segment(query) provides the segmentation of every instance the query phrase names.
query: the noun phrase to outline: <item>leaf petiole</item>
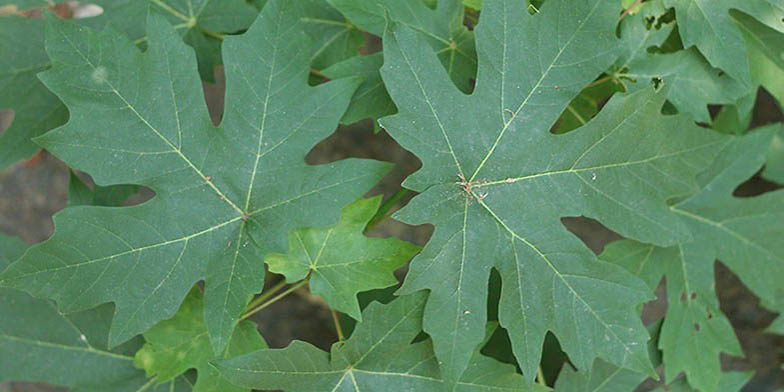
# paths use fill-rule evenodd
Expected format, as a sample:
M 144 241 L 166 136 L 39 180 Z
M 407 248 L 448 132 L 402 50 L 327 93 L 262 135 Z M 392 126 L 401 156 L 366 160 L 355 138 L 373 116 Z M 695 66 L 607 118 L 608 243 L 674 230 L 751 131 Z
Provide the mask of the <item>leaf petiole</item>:
M 240 319 L 240 321 L 245 319 L 269 306 L 305 285 L 309 282 L 309 279 L 305 279 L 290 287 L 284 291 L 265 302 L 252 309 L 244 314 Z

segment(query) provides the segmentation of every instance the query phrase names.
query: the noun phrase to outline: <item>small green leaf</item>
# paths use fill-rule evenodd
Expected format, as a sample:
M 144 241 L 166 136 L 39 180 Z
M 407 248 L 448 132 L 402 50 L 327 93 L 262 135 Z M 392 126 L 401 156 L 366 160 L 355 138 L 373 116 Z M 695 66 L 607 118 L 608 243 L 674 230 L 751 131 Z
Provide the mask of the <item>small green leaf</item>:
M 342 124 L 351 124 L 367 118 L 376 120 L 382 117 L 396 112 L 396 108 L 384 86 L 380 73 L 380 69 L 383 64 L 383 57 L 381 53 L 364 56 L 356 56 L 331 66 L 322 72 L 331 79 L 354 76 L 361 76 L 363 80 L 353 97 L 348 109 L 341 120 Z
M 368 199 L 361 199 L 344 208 L 338 225 L 328 228 L 318 228 L 296 229 L 289 235 L 289 254 L 273 254 L 265 258 L 271 272 L 284 274 L 290 283 L 301 280 L 310 275 L 309 285 L 312 292 L 324 298 L 330 307 L 347 314 L 356 319 L 361 320 L 360 308 L 356 296 L 360 292 L 392 286 L 399 283 L 392 273 L 404 264 L 419 251 L 419 247 L 395 238 L 372 238 L 364 236 L 363 232 L 368 222 L 373 218 L 381 203 L 381 196 Z
M 438 391 L 445 387 L 439 376 L 438 366 L 429 340 L 411 343 L 421 330 L 425 293 L 402 296 L 386 305 L 374 302 L 363 311 L 363 322 L 358 325 L 350 338 L 346 341 L 334 344 L 329 354 L 307 343 L 295 341 L 286 348 L 262 350 L 234 358 L 214 362 L 216 366 L 225 378 L 238 385 L 259 389 L 282 389 L 286 391 L 313 392 L 345 390 L 358 391 Z M 452 391 L 473 392 L 500 390 L 511 391 L 546 391 L 546 388 L 536 385 L 528 385 L 512 366 L 474 352 L 468 369 Z
M 198 377 L 193 391 L 247 391 L 248 389 L 236 387 L 223 379 L 213 367 L 209 365 L 208 361 L 218 358 L 213 354 L 204 317 L 204 307 L 203 296 L 198 288 L 194 287 L 186 298 L 173 318 L 158 323 L 143 334 L 146 344 L 136 353 L 134 361 L 136 366 L 145 370 L 148 377 L 155 377 L 157 382 L 165 382 L 172 379 L 190 369 L 196 369 Z M 265 341 L 258 332 L 256 324 L 248 320 L 239 323 L 229 342 L 225 356 L 232 357 L 267 347 Z

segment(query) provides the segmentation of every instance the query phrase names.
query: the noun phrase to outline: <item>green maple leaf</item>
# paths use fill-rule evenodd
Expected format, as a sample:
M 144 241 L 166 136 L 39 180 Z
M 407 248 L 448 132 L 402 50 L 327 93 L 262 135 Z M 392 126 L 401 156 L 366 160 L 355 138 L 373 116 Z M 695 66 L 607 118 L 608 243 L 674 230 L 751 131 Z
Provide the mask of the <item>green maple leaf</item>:
M 0 319 L 0 381 L 36 381 L 70 387 L 75 391 L 136 391 L 148 382 L 143 373 L 134 367 L 132 353 L 137 342 L 133 341 L 114 350 L 107 349 L 108 321 L 111 317 L 111 305 L 65 316 L 59 313 L 50 301 L 33 298 L 27 294 L 14 289 L 0 288 L 0 312 L 5 316 Z M 0 235 L 0 271 L 24 252 L 27 245 L 13 237 Z M 184 379 L 179 378 L 148 391 L 180 390 L 190 390 Z
M 784 309 L 784 295 L 780 280 L 784 273 L 784 247 L 780 240 L 784 234 L 784 191 L 771 192 L 752 198 L 736 198 L 731 195 L 739 184 L 759 170 L 764 161 L 771 138 L 782 126 L 774 125 L 754 132 L 729 143 L 722 149 L 716 161 L 701 177 L 701 191 L 671 207 L 692 230 L 694 241 L 666 248 L 626 241 L 610 245 L 601 258 L 622 266 L 644 278 L 653 290 L 663 275 L 667 278 L 668 307 L 659 343 L 664 356 L 666 378 L 671 381 L 682 371 L 686 373 L 689 383 L 698 389 L 708 391 L 717 391 L 721 371 L 719 352 L 743 355 L 732 328 L 720 309 L 714 289 L 713 270 L 714 260 L 719 259 L 731 269 L 762 301 L 762 305 L 777 311 Z
M 364 80 L 357 90 L 346 112 L 340 122 L 346 124 L 351 124 L 367 118 L 376 120 L 382 117 L 396 112 L 396 108 L 385 88 L 379 71 L 383 63 L 383 54 L 377 53 L 372 55 L 362 56 L 356 56 L 335 64 L 322 72 L 331 79 L 353 76 L 361 76 Z
M 740 30 L 730 15 L 730 9 L 737 9 L 753 16 L 771 27 L 784 31 L 784 25 L 780 22 L 784 16 L 784 6 L 777 0 L 754 0 L 746 1 L 724 0 L 665 0 L 666 5 L 675 8 L 679 31 L 684 47 L 696 46 L 712 65 L 723 70 L 744 85 L 750 85 L 752 80 L 749 69 L 750 64 L 746 55 L 745 43 Z
M 438 365 L 429 340 L 410 344 L 421 330 L 425 296 L 421 293 L 401 297 L 386 305 L 374 302 L 363 311 L 364 321 L 358 325 L 351 337 L 347 341 L 334 344 L 329 354 L 305 342 L 295 341 L 284 349 L 262 350 L 230 359 L 218 361 L 215 365 L 223 376 L 235 384 L 257 389 L 281 389 L 289 391 L 314 392 L 333 390 L 391 391 L 395 390 L 416 391 L 434 391 L 443 389 L 444 384 L 439 375 Z M 514 367 L 484 356 L 477 351 L 472 354 L 471 365 L 453 390 L 466 392 L 499 390 L 518 391 L 546 391 L 544 387 L 527 385 Z
M 458 87 L 465 92 L 472 90 L 472 80 L 475 76 L 476 68 L 476 57 L 473 34 L 463 24 L 464 9 L 459 0 L 439 0 L 436 9 L 430 9 L 420 0 L 327 0 L 354 24 L 363 30 L 379 36 L 383 35 L 387 16 L 393 21 L 407 26 L 422 33 L 426 37 L 429 44 L 435 49 L 442 64 Z
M 293 230 L 289 238 L 289 254 L 270 254 L 265 260 L 272 272 L 283 274 L 290 283 L 297 282 L 310 275 L 309 287 L 313 293 L 324 298 L 331 307 L 349 315 L 357 320 L 361 320 L 360 307 L 356 297 L 359 292 L 388 287 L 399 283 L 392 273 L 404 264 L 420 250 L 418 246 L 393 238 L 370 238 L 363 235 L 364 229 L 377 212 L 381 202 L 381 196 L 359 200 L 344 208 L 340 221 L 337 225 L 329 228 L 310 228 Z
M 725 137 L 699 128 L 685 116 L 661 116 L 660 111 L 666 92 L 649 89 L 611 100 L 598 116 L 584 127 L 561 136 L 548 131 L 580 90 L 614 62 L 617 3 L 604 1 L 573 2 L 548 0 L 535 16 L 514 0 L 494 0 L 483 3 L 482 19 L 476 30 L 479 61 L 477 88 L 469 97 L 453 86 L 425 39 L 410 29 L 393 23 L 384 38 L 385 63 L 381 73 L 400 113 L 380 121 L 395 140 L 422 160 L 423 168 L 405 180 L 405 187 L 422 193 L 397 215 L 408 224 L 434 223 L 435 232 L 422 253 L 413 260 L 401 293 L 430 290 L 423 328 L 432 338 L 446 378 L 455 380 L 465 367 L 475 346 L 481 341 L 485 322 L 489 270 L 496 267 L 503 279 L 498 321 L 509 333 L 516 357 L 525 375 L 532 380 L 538 366 L 545 332 L 552 331 L 578 369 L 588 369 L 596 356 L 620 366 L 643 372 L 651 371 L 644 344 L 648 337 L 633 308 L 650 297 L 646 285 L 618 267 L 597 260 L 584 244 L 561 225 L 560 217 L 586 215 L 626 237 L 667 246 L 691 238 L 685 224 L 666 206 L 666 199 L 696 190 L 694 176 L 710 162 Z
M 135 355 L 135 364 L 146 371 L 148 377 L 155 377 L 156 382 L 166 382 L 192 368 L 197 369 L 198 377 L 194 387 L 194 391 L 247 391 L 247 389 L 234 386 L 222 378 L 208 362 L 216 358 L 211 348 L 206 325 L 204 321 L 204 309 L 203 297 L 199 289 L 195 286 L 186 298 L 173 318 L 160 322 L 143 334 L 146 343 Z M 259 334 L 255 323 L 248 321 L 239 323 L 231 338 L 224 355 L 229 357 L 236 356 L 267 347 L 265 341 Z
M 62 312 L 73 312 L 111 301 L 116 307 L 109 344 L 119 344 L 173 314 L 195 281 L 206 280 L 205 319 L 215 352 L 222 352 L 251 295 L 261 290 L 264 280 L 263 258 L 266 253 L 286 250 L 286 237 L 292 228 L 334 224 L 341 207 L 367 191 L 389 167 L 376 161 L 348 160 L 311 167 L 304 162 L 305 153 L 334 129 L 359 81 L 345 78 L 311 88 L 307 83 L 310 40 L 298 29 L 300 10 L 296 2 L 272 1 L 245 35 L 227 38 L 224 46 L 227 80 L 226 110 L 221 127 L 214 128 L 207 112 L 193 54 L 164 19 L 154 14 L 148 22 L 151 47 L 142 55 L 129 40 L 110 30 L 102 33 L 49 18 L 48 51 L 55 65 L 40 78 L 70 107 L 70 123 L 36 140 L 70 165 L 90 173 L 98 184 L 141 184 L 155 190 L 156 197 L 143 205 L 119 209 L 86 207 L 68 208 L 55 217 L 56 234 L 49 240 L 32 248 L 0 276 L 0 283 L 56 300 Z M 252 53 L 266 53 L 261 60 Z

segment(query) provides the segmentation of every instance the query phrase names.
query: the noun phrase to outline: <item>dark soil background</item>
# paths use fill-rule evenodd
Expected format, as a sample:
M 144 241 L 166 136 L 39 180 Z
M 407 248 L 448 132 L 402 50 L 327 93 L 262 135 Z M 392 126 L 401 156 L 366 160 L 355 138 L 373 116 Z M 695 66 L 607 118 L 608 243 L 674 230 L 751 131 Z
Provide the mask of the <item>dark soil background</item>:
M 66 166 L 56 158 L 45 152 L 0 174 L 0 231 L 21 237 L 31 244 L 49 238 L 53 231 L 51 216 L 66 205 L 69 174 Z M 717 286 L 722 309 L 729 317 L 741 342 L 746 358 L 723 358 L 726 370 L 752 370 L 756 372 L 752 381 L 743 391 L 771 391 L 784 386 L 784 372 L 781 367 L 784 356 L 784 337 L 763 333 L 776 315 L 761 308 L 758 299 L 725 267 L 717 261 L 715 270 Z M 396 168 L 370 194 L 384 193 L 388 197 L 398 191 L 402 178 L 418 169 L 420 163 L 414 156 L 401 148 L 385 132 L 373 133 L 373 124 L 368 121 L 349 127 L 342 127 L 332 136 L 318 145 L 307 157 L 308 163 L 317 164 L 350 157 L 374 158 L 396 163 Z M 301 289 L 254 316 L 264 337 L 272 347 L 283 347 L 294 339 L 306 340 L 326 350 L 337 340 L 330 313 L 321 300 Z M 596 222 L 583 218 L 564 218 L 563 223 L 597 253 L 609 242 L 621 238 Z M 387 219 L 367 233 L 373 236 L 395 236 L 422 245 L 428 240 L 431 230 L 429 226 L 412 227 Z M 759 97 L 753 126 L 782 120 L 781 114 L 774 100 L 763 92 Z M 220 71 L 217 85 L 205 85 L 205 93 L 216 123 L 222 110 L 223 92 Z M 755 177 L 737 191 L 738 195 L 756 195 L 777 187 Z M 0 386 L 0 391 L 52 391 L 61 389 L 38 384 L 12 383 Z M 657 300 L 647 306 L 643 316 L 647 323 L 661 318 L 666 305 L 663 300 Z M 150 191 L 142 192 L 131 199 L 137 204 L 152 196 Z M 275 284 L 280 277 L 269 275 L 267 285 Z M 412 197 L 411 193 L 402 201 L 402 205 Z M 659 297 L 664 298 L 663 289 L 659 288 Z M 0 115 L 0 129 L 4 128 L 2 119 Z M 7 127 L 9 115 L 4 118 Z

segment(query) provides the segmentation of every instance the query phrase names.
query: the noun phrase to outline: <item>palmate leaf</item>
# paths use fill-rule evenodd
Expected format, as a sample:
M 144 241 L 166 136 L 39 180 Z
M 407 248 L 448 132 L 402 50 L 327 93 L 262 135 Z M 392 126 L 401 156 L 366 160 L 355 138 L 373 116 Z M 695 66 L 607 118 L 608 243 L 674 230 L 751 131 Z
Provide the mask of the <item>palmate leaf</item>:
M 696 46 L 712 65 L 723 70 L 744 85 L 750 86 L 752 81 L 749 69 L 749 61 L 746 55 L 745 43 L 740 30 L 733 20 L 730 14 L 730 9 L 737 9 L 753 16 L 769 26 L 784 32 L 784 4 L 777 0 L 752 0 L 746 1 L 724 0 L 665 0 L 666 5 L 675 8 L 679 31 L 684 47 Z
M 311 291 L 315 294 L 323 297 L 332 308 L 345 313 L 357 320 L 361 320 L 360 307 L 356 297 L 359 292 L 388 287 L 399 283 L 393 273 L 415 255 L 420 248 L 412 244 L 393 238 L 370 238 L 363 235 L 366 226 L 377 212 L 381 202 L 381 196 L 368 199 L 361 199 L 344 208 L 338 225 L 327 228 L 314 228 L 296 229 L 289 236 L 289 254 L 270 254 L 265 260 L 269 267 L 270 271 L 284 275 L 290 284 L 310 276 L 309 285 Z
M 771 138 L 782 126 L 777 125 L 757 130 L 726 145 L 721 151 L 715 163 L 700 176 L 701 191 L 671 207 L 692 230 L 694 241 L 668 248 L 661 248 L 629 241 L 624 241 L 610 245 L 601 258 L 622 266 L 644 278 L 653 289 L 664 275 L 667 279 L 668 307 L 659 343 L 664 355 L 666 380 L 671 381 L 682 371 L 686 373 L 689 383 L 700 391 L 717 391 L 720 369 L 719 352 L 743 355 L 729 322 L 720 310 L 714 289 L 713 274 L 714 260 L 719 259 L 731 269 L 761 300 L 764 307 L 780 312 L 784 307 L 784 290 L 781 285 L 781 278 L 784 274 L 784 246 L 780 240 L 784 234 L 784 191 L 777 191 L 750 198 L 738 198 L 731 196 L 735 187 L 758 170 L 764 161 Z
M 481 340 L 486 319 L 487 286 L 491 267 L 498 269 L 503 280 L 498 319 L 510 335 L 515 355 L 526 377 L 532 379 L 538 365 L 545 332 L 552 331 L 578 369 L 588 369 L 596 356 L 637 371 L 651 371 L 644 342 L 649 338 L 633 308 L 650 297 L 646 286 L 618 267 L 597 260 L 587 247 L 560 224 L 560 217 L 583 215 L 594 218 L 626 237 L 667 246 L 691 238 L 685 224 L 666 206 L 666 199 L 695 190 L 694 176 L 711 161 L 725 137 L 699 128 L 685 116 L 663 116 L 659 113 L 666 94 L 649 89 L 611 100 L 599 115 L 585 126 L 561 136 L 548 132 L 571 100 L 614 61 L 615 31 L 618 16 L 615 2 L 548 0 L 538 14 L 530 15 L 520 3 L 512 0 L 490 0 L 483 4 L 482 17 L 476 31 L 480 66 L 475 93 L 468 97 L 454 87 L 423 37 L 401 24 L 391 24 L 385 36 L 385 63 L 381 73 L 400 113 L 380 121 L 394 139 L 421 159 L 424 167 L 406 180 L 405 187 L 421 192 L 397 216 L 410 224 L 433 223 L 436 231 L 422 253 L 413 260 L 401 293 L 430 290 L 423 328 L 431 336 L 446 379 L 456 380 Z
M 50 301 L 33 298 L 27 294 L 14 289 L 0 288 L 0 311 L 5 316 L 0 319 L 0 381 L 37 381 L 70 387 L 75 391 L 136 391 L 149 382 L 142 371 L 134 367 L 132 354 L 139 341 L 133 341 L 114 350 L 108 350 L 106 346 L 109 323 L 111 316 L 111 306 L 105 305 L 98 308 L 65 316 L 59 313 Z M 0 271 L 23 253 L 27 245 L 13 237 L 0 235 Z M 186 391 L 191 389 L 185 379 L 178 378 L 146 390 L 150 391 Z
M 70 165 L 90 173 L 98 184 L 142 184 L 156 191 L 156 197 L 143 205 L 118 209 L 86 207 L 68 208 L 55 217 L 56 233 L 49 241 L 34 247 L 0 276 L 0 283 L 56 300 L 62 312 L 73 312 L 111 301 L 117 308 L 109 339 L 113 347 L 173 314 L 194 282 L 206 279 L 205 318 L 214 350 L 221 353 L 250 297 L 261 289 L 264 280 L 263 255 L 286 250 L 286 236 L 292 228 L 326 225 L 336 222 L 340 207 L 362 195 L 387 169 L 388 165 L 372 161 L 349 160 L 309 167 L 303 158 L 312 146 L 332 132 L 357 85 L 357 79 L 342 79 L 311 88 L 307 83 L 310 42 L 299 26 L 301 11 L 296 2 L 272 1 L 249 31 L 241 37 L 229 37 L 224 44 L 227 80 L 226 110 L 221 128 L 213 128 L 204 103 L 193 54 L 164 19 L 154 14 L 149 21 L 150 49 L 142 55 L 131 42 L 111 31 L 101 33 L 49 18 L 48 51 L 55 65 L 40 77 L 70 108 L 70 122 L 37 140 Z
M 472 88 L 472 81 L 475 77 L 476 67 L 476 57 L 473 34 L 463 24 L 463 16 L 464 8 L 459 0 L 439 0 L 435 9 L 428 8 L 422 0 L 326 0 L 341 12 L 354 24 L 363 30 L 379 36 L 384 34 L 387 16 L 393 21 L 407 26 L 425 35 L 428 42 L 438 54 L 439 59 L 456 85 L 464 92 L 469 92 Z
M 196 368 L 198 376 L 193 391 L 217 391 L 236 392 L 247 391 L 247 389 L 234 386 L 220 376 L 213 366 L 208 365 L 208 361 L 222 357 L 213 355 L 208 336 L 207 327 L 204 322 L 203 296 L 198 288 L 194 287 L 189 294 L 174 317 L 157 324 L 143 334 L 146 343 L 135 355 L 134 363 L 139 367 L 146 370 L 148 377 L 155 377 L 156 382 L 164 382 L 180 375 L 190 368 Z M 259 333 L 255 323 L 243 320 L 236 328 L 224 354 L 228 358 L 268 347 Z
M 401 297 L 386 305 L 375 302 L 369 305 L 363 312 L 364 321 L 358 325 L 351 337 L 347 341 L 334 344 L 329 354 L 305 342 L 296 341 L 284 349 L 262 350 L 242 356 L 220 361 L 215 364 L 222 375 L 235 384 L 258 389 L 282 389 L 286 391 L 309 392 L 334 391 L 438 391 L 444 387 L 444 382 L 440 379 L 438 365 L 429 340 L 410 344 L 421 331 L 425 294 L 420 293 Z M 544 387 L 526 384 L 514 367 L 482 355 L 477 351 L 472 354 L 472 364 L 452 391 L 547 391 Z

